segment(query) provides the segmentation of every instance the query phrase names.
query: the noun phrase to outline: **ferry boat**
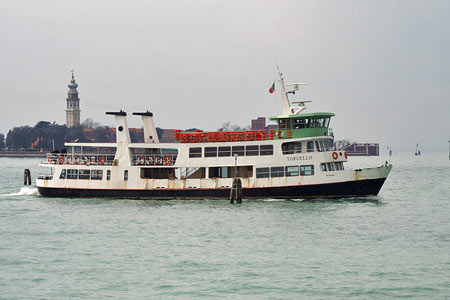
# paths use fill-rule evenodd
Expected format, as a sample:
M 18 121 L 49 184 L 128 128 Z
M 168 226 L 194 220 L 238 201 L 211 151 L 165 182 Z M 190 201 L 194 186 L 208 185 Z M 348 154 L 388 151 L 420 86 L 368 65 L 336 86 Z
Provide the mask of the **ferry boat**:
M 116 143 L 88 143 L 74 142 L 66 143 L 67 153 L 49 153 L 46 160 L 39 165 L 51 168 L 51 175 L 40 175 L 35 182 L 40 195 L 51 197 L 97 197 L 163 199 L 229 199 L 234 178 L 239 178 L 242 183 L 242 198 L 247 199 L 267 198 L 280 199 L 336 198 L 366 196 L 378 194 L 392 167 L 388 162 L 381 166 L 354 170 L 346 168 L 347 152 L 333 148 L 333 137 L 329 128 L 330 120 L 336 114 L 328 112 L 304 113 L 307 101 L 290 102 L 288 95 L 293 94 L 305 83 L 286 84 L 279 71 L 278 85 L 283 107 L 282 115 L 268 117 L 277 124 L 276 130 L 267 130 L 232 132 L 205 132 L 198 130 L 194 132 L 175 131 L 176 142 L 163 143 L 159 141 L 151 111 L 132 113 L 143 118 L 144 143 L 131 143 L 126 112 L 106 112 L 115 117 Z

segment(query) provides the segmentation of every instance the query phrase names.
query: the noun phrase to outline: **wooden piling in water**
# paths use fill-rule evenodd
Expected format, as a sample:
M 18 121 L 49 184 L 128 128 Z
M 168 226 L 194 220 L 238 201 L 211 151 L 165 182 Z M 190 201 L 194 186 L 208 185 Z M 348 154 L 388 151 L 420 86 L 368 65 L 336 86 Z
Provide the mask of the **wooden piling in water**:
M 31 185 L 31 174 L 29 169 L 25 169 L 24 172 L 24 185 Z

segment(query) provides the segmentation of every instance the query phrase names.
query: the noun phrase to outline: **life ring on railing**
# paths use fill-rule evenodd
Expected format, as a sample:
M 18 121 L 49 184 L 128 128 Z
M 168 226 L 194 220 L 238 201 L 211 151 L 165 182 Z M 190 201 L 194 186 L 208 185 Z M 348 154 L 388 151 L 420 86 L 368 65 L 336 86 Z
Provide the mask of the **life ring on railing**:
M 63 164 L 64 162 L 64 156 L 59 156 L 58 158 L 58 162 L 59 164 Z
M 170 156 L 166 156 L 164 159 L 164 164 L 167 165 L 172 165 L 172 158 Z
M 94 164 L 93 165 L 97 163 L 97 160 L 95 156 L 92 156 L 90 159 L 90 164 Z
M 344 151 L 344 155 L 347 160 L 348 155 L 346 151 Z
M 152 165 L 154 164 L 154 160 L 152 156 L 147 156 L 145 159 L 145 164 L 148 165 Z
M 332 155 L 332 156 L 334 159 L 338 159 L 338 153 L 337 152 L 333 152 Z
M 106 162 L 106 158 L 104 156 L 100 156 L 102 157 L 99 157 L 98 161 L 100 165 L 104 165 Z
M 138 157 L 137 160 L 137 164 L 139 165 L 143 165 L 144 163 L 144 158 L 142 157 Z
M 79 156 L 74 156 L 73 159 L 73 163 L 74 165 L 78 165 L 79 163 Z
M 283 133 L 280 129 L 279 132 L 278 130 L 276 134 L 279 139 L 283 138 Z
M 155 164 L 158 165 L 162 165 L 163 163 L 163 158 L 159 156 L 158 155 L 155 159 Z

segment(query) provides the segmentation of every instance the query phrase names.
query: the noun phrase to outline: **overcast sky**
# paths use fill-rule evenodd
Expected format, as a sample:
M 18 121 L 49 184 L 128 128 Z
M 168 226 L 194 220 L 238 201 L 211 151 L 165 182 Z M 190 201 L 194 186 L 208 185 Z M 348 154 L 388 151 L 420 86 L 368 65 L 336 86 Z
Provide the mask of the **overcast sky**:
M 400 151 L 413 151 L 418 141 L 425 151 L 447 151 L 450 132 L 450 1 L 387 1 L 321 1 L 242 1 L 195 1 L 98 1 L 92 0 L 60 1 L 42 0 L 38 1 L 2 0 L 0 4 L 0 132 L 7 133 L 10 128 L 21 125 L 34 126 L 40 119 L 64 124 L 67 92 L 71 68 L 75 69 L 83 120 L 89 117 L 105 125 L 113 125 L 111 117 L 104 115 L 105 111 L 123 109 L 128 112 L 149 110 L 153 112 L 156 125 L 163 128 L 200 128 L 213 131 L 226 121 L 247 126 L 252 118 L 275 115 L 281 112 L 281 101 L 267 92 L 276 76 L 275 56 L 287 81 L 310 83 L 290 100 L 313 100 L 307 111 L 329 111 L 337 114 L 331 123 L 337 139 L 347 138 L 361 142 L 379 142 L 383 151 L 389 144 Z M 129 124 L 133 127 L 141 127 L 139 117 L 129 116 Z

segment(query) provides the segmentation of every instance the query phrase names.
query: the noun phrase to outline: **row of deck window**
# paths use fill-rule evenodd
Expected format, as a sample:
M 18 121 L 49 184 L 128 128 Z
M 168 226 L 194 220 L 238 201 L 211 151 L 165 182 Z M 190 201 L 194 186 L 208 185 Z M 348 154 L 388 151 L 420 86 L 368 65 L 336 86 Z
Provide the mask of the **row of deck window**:
M 79 169 L 62 169 L 59 178 L 62 179 L 70 179 L 91 180 L 102 180 L 103 176 L 103 170 L 99 170 Z M 107 170 L 106 180 L 110 180 L 111 172 L 110 170 Z
M 273 145 L 249 145 L 247 146 L 230 146 L 208 147 L 204 147 L 204 157 L 228 157 L 236 155 L 241 156 L 258 156 L 273 155 Z M 189 158 L 202 158 L 202 147 L 193 147 L 189 149 Z
M 324 172 L 331 171 L 337 171 L 344 170 L 344 167 L 343 162 L 329 162 L 327 163 L 321 163 L 321 167 L 322 171 L 326 171 Z
M 285 177 L 300 176 L 298 175 L 305 176 L 310 176 L 314 175 L 314 165 L 303 165 L 299 166 L 280 166 L 274 167 L 256 168 L 256 178 L 282 177 L 287 176 Z
M 258 156 L 273 155 L 273 145 L 249 145 L 247 146 L 231 146 L 209 147 L 195 147 L 189 148 L 189 158 L 214 157 L 228 157 L 236 155 L 241 156 Z M 308 141 L 304 142 L 299 141 L 291 142 L 282 143 L 282 153 L 285 155 L 306 152 L 320 152 L 333 150 L 333 148 L 327 140 L 319 140 L 315 141 Z M 307 146 L 303 149 L 303 143 Z
M 315 152 L 313 151 L 321 152 L 333 150 L 333 147 L 329 143 L 327 140 L 318 140 L 316 141 L 307 141 L 306 144 L 306 152 Z M 294 141 L 296 142 L 287 142 L 282 144 L 282 152 L 284 155 L 291 154 L 300 153 L 304 152 L 302 148 L 303 142 L 299 141 Z

